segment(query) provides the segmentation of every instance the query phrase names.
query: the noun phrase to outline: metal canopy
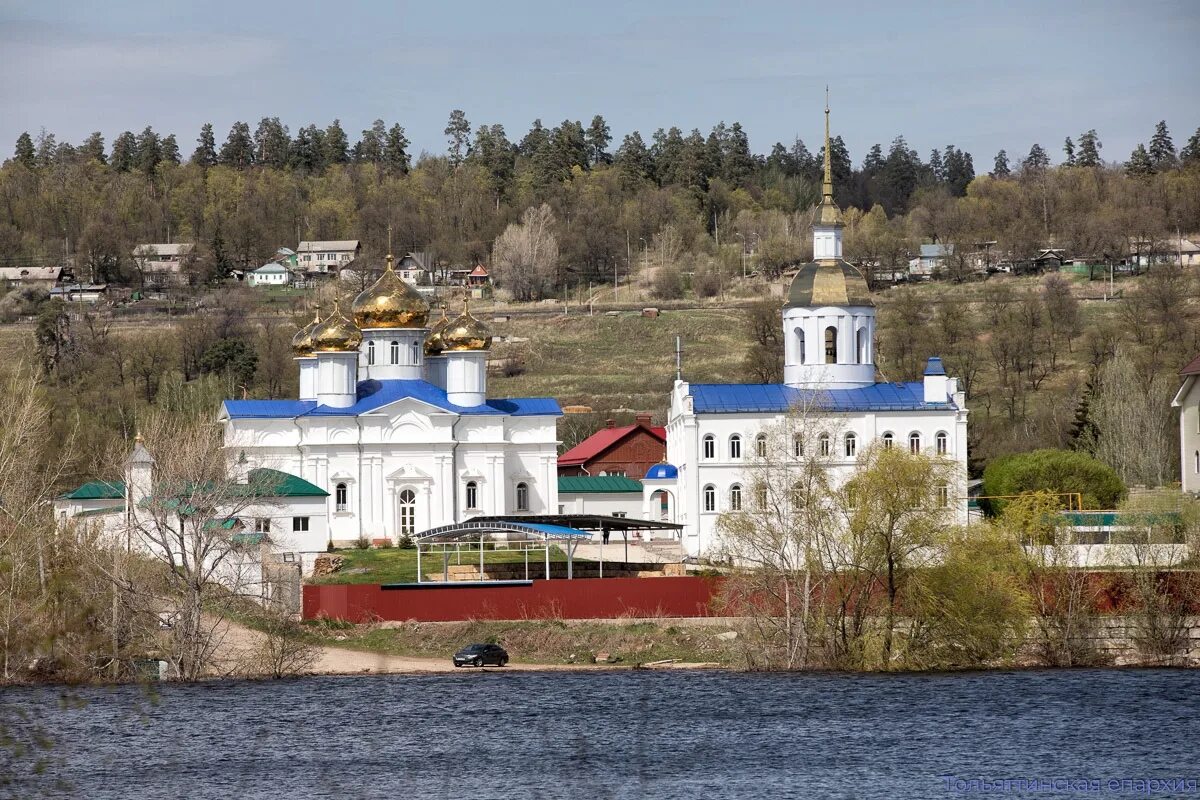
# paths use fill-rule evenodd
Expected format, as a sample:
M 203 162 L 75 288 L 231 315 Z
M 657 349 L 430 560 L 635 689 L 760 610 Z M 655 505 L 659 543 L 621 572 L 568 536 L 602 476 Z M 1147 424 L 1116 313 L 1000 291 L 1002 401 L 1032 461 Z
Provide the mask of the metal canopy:
M 518 518 L 508 517 L 477 517 L 464 524 L 479 523 L 502 524 L 538 524 L 564 527 L 584 531 L 598 531 L 623 532 L 633 530 L 669 530 L 678 531 L 683 529 L 683 525 L 675 523 L 612 516 L 580 514 L 558 514 L 556 515 L 522 515 Z
M 476 518 L 466 522 L 446 525 L 430 529 L 412 536 L 414 542 L 434 542 L 475 541 L 481 534 L 494 533 L 525 533 L 531 538 L 538 538 L 548 541 L 567 541 L 591 536 L 589 532 L 573 527 L 563 525 L 513 520 L 501 518 Z

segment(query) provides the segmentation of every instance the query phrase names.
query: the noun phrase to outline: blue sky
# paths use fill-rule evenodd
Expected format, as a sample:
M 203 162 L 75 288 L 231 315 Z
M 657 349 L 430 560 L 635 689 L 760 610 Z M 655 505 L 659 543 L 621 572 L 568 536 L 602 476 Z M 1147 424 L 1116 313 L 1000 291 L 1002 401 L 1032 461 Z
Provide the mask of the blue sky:
M 161 133 L 176 132 L 184 155 L 190 154 L 201 123 L 212 121 L 220 142 L 234 120 L 278 116 L 292 129 L 339 118 L 353 138 L 376 117 L 404 125 L 416 150 L 444 151 L 443 127 L 452 108 L 463 108 L 472 124 L 501 122 L 515 141 L 540 117 L 547 125 L 604 114 L 617 140 L 636 128 L 647 138 L 658 127 L 708 130 L 719 120 L 743 122 L 756 153 L 799 135 L 815 150 L 821 135 L 824 85 L 831 85 L 834 129 L 844 137 L 857 165 L 870 145 L 902 134 L 923 155 L 950 142 L 973 153 L 978 171 L 987 171 L 998 148 L 1019 156 L 1038 140 L 1058 160 L 1063 138 L 1096 127 L 1106 159 L 1121 161 L 1165 117 L 1178 147 L 1200 126 L 1200 3 L 1195 0 L 949 2 L 715 2 L 684 0 L 575 4 L 567 2 L 265 2 L 109 0 L 103 3 L 62 0 L 0 2 L 0 153 L 7 158 L 20 131 L 45 128 L 74 143 L 100 129 L 109 144 L 119 131 L 151 125 Z

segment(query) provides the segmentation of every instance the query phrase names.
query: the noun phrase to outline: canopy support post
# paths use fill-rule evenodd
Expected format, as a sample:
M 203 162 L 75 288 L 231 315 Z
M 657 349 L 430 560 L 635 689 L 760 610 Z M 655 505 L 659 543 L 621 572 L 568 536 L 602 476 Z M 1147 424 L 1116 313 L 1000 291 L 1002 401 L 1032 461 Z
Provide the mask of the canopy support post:
M 528 546 L 523 548 L 524 552 L 525 572 L 525 580 L 528 581 L 529 579 L 529 551 Z
M 601 534 L 601 538 L 599 552 L 600 552 L 599 565 L 599 577 L 604 578 L 603 567 L 604 562 L 603 559 L 603 550 L 605 535 L 605 526 L 602 520 L 600 524 Z
M 443 548 L 443 583 L 449 583 L 448 572 L 449 561 L 448 554 L 448 549 L 444 543 Z
M 545 579 L 550 580 L 550 565 L 549 548 L 550 546 L 548 536 L 544 536 L 545 569 Z
M 568 563 L 567 576 L 568 580 L 573 579 L 573 555 L 576 544 L 574 541 L 567 541 L 567 565 Z
M 421 545 L 418 541 L 417 548 L 417 583 L 422 583 L 421 553 Z
M 484 564 L 484 537 L 482 532 L 480 538 L 480 552 L 479 575 L 479 579 L 481 582 L 485 579 Z

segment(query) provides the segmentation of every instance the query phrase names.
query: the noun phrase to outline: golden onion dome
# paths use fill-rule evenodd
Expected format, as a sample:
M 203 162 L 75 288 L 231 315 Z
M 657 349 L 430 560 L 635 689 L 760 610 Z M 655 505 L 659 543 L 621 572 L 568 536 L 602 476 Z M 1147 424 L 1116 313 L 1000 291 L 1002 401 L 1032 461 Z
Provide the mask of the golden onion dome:
M 401 278 L 393 269 L 393 256 L 389 253 L 387 257 L 387 266 L 382 276 L 371 286 L 356 297 L 352 305 L 352 313 L 355 324 L 361 329 L 400 328 L 423 328 L 428 320 L 429 304 L 416 290 Z
M 446 313 L 446 306 L 443 304 L 441 308 L 441 318 L 435 322 L 425 340 L 424 345 L 424 352 L 426 356 L 435 356 L 441 353 L 444 348 L 444 342 L 442 338 L 442 334 L 451 322 Z
M 441 333 L 442 348 L 445 352 L 468 351 L 482 351 L 490 348 L 492 339 L 492 332 L 488 326 L 471 315 L 469 308 L 469 303 L 464 303 L 464 312 L 448 324 Z
M 314 328 L 311 334 L 314 353 L 333 352 L 351 352 L 357 350 L 361 344 L 363 337 L 361 331 L 347 318 L 340 312 L 340 303 L 335 299 L 334 308 L 331 314 Z
M 299 358 L 313 356 L 313 346 L 312 333 L 319 323 L 319 306 L 315 311 L 313 320 L 309 323 L 299 329 L 292 339 L 291 344 L 294 356 Z

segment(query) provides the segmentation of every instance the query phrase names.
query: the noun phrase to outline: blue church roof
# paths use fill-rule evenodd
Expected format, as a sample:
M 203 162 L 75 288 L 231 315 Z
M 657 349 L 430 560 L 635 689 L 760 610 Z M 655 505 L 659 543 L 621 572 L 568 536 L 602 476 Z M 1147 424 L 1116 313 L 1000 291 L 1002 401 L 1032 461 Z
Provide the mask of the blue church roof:
M 947 374 L 941 358 L 935 356 L 929 358 L 923 374 L 926 376 L 943 376 Z
M 663 480 L 676 479 L 678 476 L 678 469 L 674 465 L 667 463 L 661 463 L 653 466 L 645 473 L 644 480 Z
M 692 384 L 690 388 L 695 413 L 782 413 L 798 406 L 826 412 L 885 411 L 956 410 L 953 401 L 928 403 L 924 401 L 924 387 L 922 382 L 906 383 L 876 383 L 867 387 L 848 389 L 814 390 L 797 389 L 783 384 Z
M 290 400 L 226 400 L 223 405 L 230 418 L 294 418 L 304 416 L 356 416 L 370 412 L 402 399 L 411 398 L 447 411 L 463 415 L 480 416 L 558 416 L 562 413 L 557 401 L 552 398 L 523 398 L 489 399 L 482 405 L 474 407 L 462 407 L 449 402 L 445 390 L 423 380 L 367 380 L 358 383 L 356 403 L 346 408 L 323 406 L 314 401 Z

